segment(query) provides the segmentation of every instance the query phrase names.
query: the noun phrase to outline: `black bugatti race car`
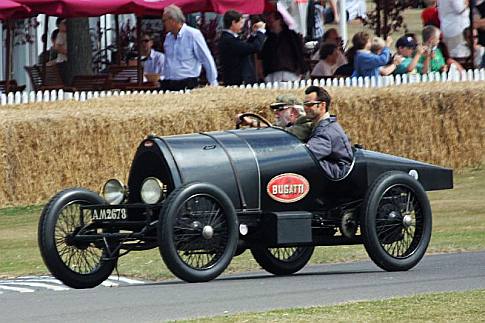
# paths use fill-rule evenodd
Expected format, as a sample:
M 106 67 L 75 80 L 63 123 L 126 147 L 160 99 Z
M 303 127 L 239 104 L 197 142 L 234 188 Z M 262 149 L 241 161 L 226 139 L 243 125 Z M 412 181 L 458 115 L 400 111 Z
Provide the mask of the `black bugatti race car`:
M 363 244 L 370 257 L 379 267 L 389 271 L 408 270 L 417 264 L 425 253 L 431 237 L 432 215 L 426 191 L 453 188 L 452 170 L 416 161 L 354 147 L 354 159 L 351 169 L 344 177 L 334 180 L 326 177 L 318 162 L 306 146 L 291 134 L 280 128 L 265 127 L 162 137 L 150 135 L 140 143 L 132 163 L 127 186 L 117 179 L 107 180 L 100 195 L 83 188 L 66 189 L 54 196 L 43 209 L 38 230 L 40 251 L 46 266 L 57 279 L 74 288 L 89 288 L 99 285 L 113 272 L 119 258 L 131 251 L 158 248 L 166 265 L 177 277 L 188 282 L 211 281 L 223 272 L 233 257 L 249 249 L 256 260 L 265 270 L 276 275 L 292 274 L 304 267 L 311 257 L 315 246 Z

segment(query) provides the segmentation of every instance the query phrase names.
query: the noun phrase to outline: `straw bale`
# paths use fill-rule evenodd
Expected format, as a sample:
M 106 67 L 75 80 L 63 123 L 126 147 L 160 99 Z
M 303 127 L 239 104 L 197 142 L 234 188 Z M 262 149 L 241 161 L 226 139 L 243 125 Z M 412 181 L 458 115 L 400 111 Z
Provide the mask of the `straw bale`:
M 272 116 L 269 105 L 278 94 L 290 93 L 303 97 L 303 89 L 281 90 L 236 89 L 231 88 L 206 88 L 193 91 L 189 94 L 143 95 L 127 95 L 93 99 L 85 102 L 64 101 L 0 107 L 0 206 L 41 203 L 64 187 L 80 186 L 98 190 L 106 179 L 116 177 L 126 181 L 131 161 L 138 144 L 147 134 L 154 133 L 163 136 L 234 128 L 235 114 L 247 111 L 256 112 L 271 120 Z M 483 82 L 476 83 L 445 83 L 423 84 L 377 89 L 349 88 L 328 88 L 334 99 L 332 109 L 354 143 L 363 144 L 366 148 L 455 168 L 479 166 L 484 161 L 485 141 L 485 94 Z

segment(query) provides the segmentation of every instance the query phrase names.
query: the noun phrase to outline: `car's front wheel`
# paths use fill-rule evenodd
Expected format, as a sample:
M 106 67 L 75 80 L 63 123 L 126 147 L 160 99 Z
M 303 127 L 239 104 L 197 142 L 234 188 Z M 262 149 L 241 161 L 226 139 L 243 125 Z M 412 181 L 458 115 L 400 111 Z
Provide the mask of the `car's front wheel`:
M 425 191 L 421 184 L 408 174 L 401 172 L 387 172 L 377 179 L 367 193 L 364 202 L 364 211 L 361 218 L 361 228 L 364 245 L 369 256 L 378 266 L 387 271 L 403 271 L 411 269 L 421 260 L 425 253 L 431 237 L 432 223 L 432 216 L 430 204 Z
M 238 240 L 238 223 L 235 210 L 229 197 L 220 189 L 212 184 L 204 183 L 189 183 L 178 188 L 171 193 L 165 202 L 160 214 L 159 239 L 159 249 L 164 262 L 174 275 L 187 282 L 204 282 L 214 279 L 224 271 L 232 259 L 236 251 Z
M 80 207 L 84 205 L 97 204 L 105 204 L 104 200 L 97 194 L 89 190 L 78 188 L 63 190 L 53 197 L 44 208 L 41 215 L 38 228 L 38 242 L 42 258 L 49 271 L 58 279 L 68 286 L 75 288 L 91 288 L 100 284 L 109 277 L 117 263 L 116 254 L 109 259 L 107 250 L 91 242 L 81 242 L 75 239 L 77 234 L 90 223 L 91 219 L 82 213 Z

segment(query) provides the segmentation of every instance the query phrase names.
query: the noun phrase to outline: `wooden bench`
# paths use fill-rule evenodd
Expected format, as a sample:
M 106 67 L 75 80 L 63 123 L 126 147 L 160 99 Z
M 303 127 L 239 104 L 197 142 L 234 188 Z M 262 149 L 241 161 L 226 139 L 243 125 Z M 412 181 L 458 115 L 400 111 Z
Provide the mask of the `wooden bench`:
M 7 84 L 7 81 L 0 81 L 0 93 L 19 92 L 17 91 L 21 92 L 25 90 L 26 86 L 24 85 L 20 86 L 18 85 L 16 80 L 9 80 Z
M 110 65 L 108 68 L 108 72 L 110 76 L 110 86 L 112 89 L 129 90 L 150 90 L 159 89 L 159 85 L 158 82 L 154 83 L 150 82 L 144 82 L 142 81 L 139 85 L 138 78 L 138 67 L 135 65 L 125 65 L 127 66 L 119 65 Z M 142 76 L 143 74 L 143 68 L 142 70 Z
M 69 87 L 65 86 L 59 71 L 57 64 L 55 64 L 50 66 L 46 66 L 46 75 L 44 80 L 42 76 L 42 66 L 37 65 L 29 66 L 24 67 L 28 74 L 32 84 L 34 91 L 54 90 L 61 89 L 65 91 L 75 91 L 76 89 Z
M 26 66 L 25 68 L 30 78 L 35 91 L 53 90 L 62 89 L 67 92 L 82 91 L 100 91 L 110 89 L 110 84 L 109 75 L 78 75 L 73 78 L 72 86 L 66 86 L 64 83 L 59 70 L 59 66 L 56 64 L 50 66 L 46 66 L 46 72 L 45 83 L 42 77 L 42 66 L 38 65 L 30 66 Z
M 79 91 L 99 91 L 108 90 L 110 87 L 110 82 L 109 75 L 105 74 L 99 75 L 78 75 L 73 77 L 72 87 Z

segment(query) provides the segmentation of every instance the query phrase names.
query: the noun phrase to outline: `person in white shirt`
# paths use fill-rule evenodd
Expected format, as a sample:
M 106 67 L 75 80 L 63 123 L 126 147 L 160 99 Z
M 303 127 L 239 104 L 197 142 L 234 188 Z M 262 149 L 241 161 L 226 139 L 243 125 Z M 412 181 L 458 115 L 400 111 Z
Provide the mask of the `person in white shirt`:
M 343 64 L 338 65 L 339 50 L 336 44 L 330 43 L 323 43 L 319 51 L 320 55 L 320 59 L 313 69 L 311 73 L 311 77 L 329 77 L 334 75 L 336 69 Z
M 469 0 L 438 0 L 438 10 L 439 18 L 441 23 L 440 28 L 443 35 L 443 41 L 447 46 L 450 56 L 454 58 L 459 56 L 459 45 L 464 41 L 463 34 L 462 35 L 464 29 L 470 26 L 469 11 Z
M 165 58 L 164 73 L 165 77 L 161 84 L 161 89 L 171 91 L 175 91 L 194 88 L 198 86 L 198 78 L 201 72 L 202 65 L 204 67 L 208 83 L 213 86 L 218 86 L 217 75 L 217 70 L 214 60 L 202 34 L 200 31 L 185 24 L 185 18 L 180 8 L 174 5 L 170 5 L 165 8 L 162 18 L 165 30 L 168 32 L 164 41 Z

